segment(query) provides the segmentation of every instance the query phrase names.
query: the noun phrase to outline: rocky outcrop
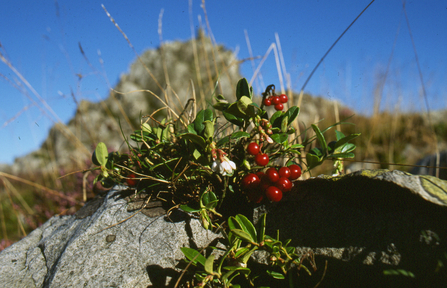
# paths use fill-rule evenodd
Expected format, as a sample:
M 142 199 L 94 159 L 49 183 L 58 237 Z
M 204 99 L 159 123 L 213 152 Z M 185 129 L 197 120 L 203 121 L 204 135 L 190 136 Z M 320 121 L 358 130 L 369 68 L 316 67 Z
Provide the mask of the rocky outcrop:
M 314 253 L 318 270 L 308 276 L 303 271 L 296 280 L 300 287 L 313 287 L 323 278 L 320 287 L 438 287 L 447 280 L 447 271 L 438 263 L 446 263 L 447 239 L 447 182 L 428 176 L 415 176 L 401 171 L 365 170 L 340 177 L 320 177 L 296 182 L 295 188 L 279 203 L 255 208 L 254 219 L 267 210 L 267 234 L 275 237 L 278 230 L 281 241 L 290 238 L 301 254 Z M 204 247 L 220 236 L 201 228 L 200 222 L 189 215 L 177 210 L 167 217 L 162 206 L 155 202 L 145 213 L 136 213 L 141 205 L 133 207 L 127 204 L 126 192 L 118 188 L 90 202 L 73 216 L 54 217 L 21 241 L 0 252 L 0 283 L 6 287 L 173 287 L 181 272 L 175 265 L 183 257 L 180 247 Z M 265 254 L 256 254 L 252 266 L 252 274 L 266 262 Z M 269 278 L 260 277 L 257 284 L 283 288 Z M 394 272 L 399 275 L 387 276 L 383 271 Z
M 90 158 L 92 152 L 98 142 L 105 142 L 110 149 L 123 151 L 127 149 L 121 129 L 127 138 L 132 132 L 139 127 L 141 117 L 152 113 L 164 105 L 159 99 L 166 103 L 175 113 L 180 114 L 188 99 L 195 98 L 198 109 L 207 105 L 206 100 L 211 101 L 213 93 L 218 93 L 226 95 L 234 95 L 237 81 L 241 78 L 239 71 L 239 63 L 232 51 L 220 45 L 214 45 L 209 38 L 200 33 L 198 38 L 183 42 L 177 41 L 165 43 L 157 49 L 150 49 L 143 53 L 131 66 L 129 73 L 122 75 L 119 82 L 106 100 L 96 103 L 85 101 L 80 102 L 75 115 L 67 124 L 58 123 L 52 129 L 40 149 L 16 160 L 12 166 L 4 170 L 14 174 L 41 171 L 54 171 L 61 167 L 71 171 L 86 168 L 85 161 Z M 163 109 L 154 116 L 159 119 L 166 114 L 166 109 Z
M 95 198 L 74 215 L 68 216 L 54 217 L 19 242 L 5 249 L 0 255 L 0 281 L 2 287 L 146 287 L 164 287 L 165 283 L 174 284 L 180 273 L 174 269 L 177 261 L 183 258 L 180 247 L 203 247 L 209 244 L 217 235 L 202 228 L 199 220 L 193 219 L 188 215 L 178 211 L 168 217 L 164 215 L 150 217 L 127 209 L 127 201 L 122 196 L 123 191 L 119 188 L 110 191 L 107 195 Z

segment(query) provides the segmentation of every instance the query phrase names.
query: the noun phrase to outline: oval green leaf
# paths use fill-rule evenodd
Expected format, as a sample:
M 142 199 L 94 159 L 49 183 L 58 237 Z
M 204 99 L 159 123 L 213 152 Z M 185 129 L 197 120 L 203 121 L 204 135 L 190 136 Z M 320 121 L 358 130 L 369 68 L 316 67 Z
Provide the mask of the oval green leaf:
M 204 267 L 206 273 L 210 274 L 208 275 L 213 275 L 214 273 L 213 267 L 214 259 L 215 255 L 212 254 L 206 259 Z
M 195 265 L 198 263 L 205 267 L 206 259 L 204 256 L 194 249 L 188 247 L 184 247 L 180 249 L 186 257 Z
M 95 150 L 95 154 L 97 162 L 102 166 L 105 166 L 107 162 L 108 152 L 105 143 L 101 142 L 99 142 Z
M 190 133 L 186 133 L 186 134 L 181 135 L 182 138 L 190 140 L 194 143 L 198 145 L 203 149 L 206 147 L 206 142 L 204 138 L 198 135 Z
M 257 238 L 257 233 L 255 228 L 251 222 L 249 221 L 247 217 L 241 214 L 237 214 L 235 218 L 239 223 L 244 231 L 248 233 L 250 235 L 253 242 L 256 242 Z

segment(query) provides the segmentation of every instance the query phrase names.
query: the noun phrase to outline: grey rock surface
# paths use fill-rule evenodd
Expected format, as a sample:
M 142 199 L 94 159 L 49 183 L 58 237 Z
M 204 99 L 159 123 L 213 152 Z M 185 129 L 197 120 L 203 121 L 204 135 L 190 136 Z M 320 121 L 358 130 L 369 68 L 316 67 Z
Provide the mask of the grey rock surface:
M 202 229 L 199 221 L 179 211 L 177 215 L 171 215 L 172 222 L 164 215 L 151 218 L 139 213 L 126 221 L 120 222 L 135 214 L 126 210 L 127 201 L 118 194 L 119 189 L 110 191 L 106 196 L 98 198 L 86 205 L 75 215 L 69 216 L 53 217 L 42 226 L 31 233 L 25 238 L 0 253 L 0 281 L 2 287 L 149 287 L 162 287 L 177 278 L 180 272 L 173 269 L 183 257 L 180 247 L 205 247 L 219 235 Z

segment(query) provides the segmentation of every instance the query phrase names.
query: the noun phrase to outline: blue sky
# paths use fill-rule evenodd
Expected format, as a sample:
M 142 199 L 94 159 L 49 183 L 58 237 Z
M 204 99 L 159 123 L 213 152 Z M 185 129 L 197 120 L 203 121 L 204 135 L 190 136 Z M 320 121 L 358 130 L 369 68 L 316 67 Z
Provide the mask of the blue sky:
M 15 157 L 22 156 L 38 148 L 46 137 L 51 126 L 58 121 L 66 123 L 75 113 L 76 103 L 83 99 L 98 101 L 107 97 L 109 87 L 116 84 L 121 73 L 126 72 L 136 56 L 101 8 L 103 4 L 130 39 L 138 53 L 159 46 L 158 21 L 160 13 L 163 8 L 163 41 L 191 39 L 191 18 L 195 29 L 206 20 L 199 0 L 192 0 L 192 18 L 189 12 L 189 1 L 115 1 L 80 0 L 72 1 L 5 1 L 0 12 L 0 51 L 24 77 L 46 103 L 47 107 L 25 86 L 8 66 L 0 62 L 0 136 L 1 142 L 0 163 L 12 163 Z M 397 102 L 404 111 L 426 109 L 420 95 L 421 87 L 413 49 L 403 12 L 401 0 L 376 0 L 333 49 L 306 87 L 305 91 L 341 101 L 362 113 L 371 113 L 373 104 L 373 92 L 380 75 L 384 74 L 391 55 L 391 60 L 381 109 L 394 109 Z M 370 1 L 327 0 L 315 1 L 212 1 L 206 1 L 207 13 L 213 35 L 217 42 L 238 53 L 239 60 L 249 57 L 244 30 L 248 33 L 254 55 L 264 55 L 278 32 L 287 70 L 291 75 L 292 87 L 298 91 L 312 70 L 330 46 Z M 407 1 L 406 8 L 416 47 L 431 109 L 446 108 L 447 64 L 447 1 Z M 271 53 L 261 70 L 265 84 L 279 84 L 274 57 Z M 253 74 L 251 63 L 247 62 L 241 66 L 241 74 L 249 79 Z M 89 66 L 79 51 L 79 41 L 94 69 Z M 80 83 L 76 74 L 84 75 Z M 98 50 L 104 63 L 100 65 Z

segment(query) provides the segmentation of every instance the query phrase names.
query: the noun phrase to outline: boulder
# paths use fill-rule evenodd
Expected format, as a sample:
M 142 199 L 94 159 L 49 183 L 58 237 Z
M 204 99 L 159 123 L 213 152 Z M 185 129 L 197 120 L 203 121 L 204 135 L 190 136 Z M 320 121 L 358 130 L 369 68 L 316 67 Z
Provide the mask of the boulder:
M 261 213 L 268 212 L 266 234 L 275 237 L 279 231 L 280 240 L 292 239 L 291 245 L 295 246 L 300 254 L 314 255 L 317 267 L 310 277 L 302 269 L 299 276 L 292 274 L 299 287 L 313 287 L 321 281 L 320 287 L 439 287 L 447 281 L 447 269 L 443 267 L 447 261 L 447 182 L 431 176 L 418 176 L 399 171 L 377 170 L 363 170 L 351 174 L 335 177 L 322 176 L 295 182 L 294 190 L 286 194 L 281 202 L 259 206 L 254 209 L 253 218 L 255 223 Z M 138 213 L 145 202 L 144 197 L 136 198 L 129 205 L 128 200 L 134 193 L 117 187 L 106 194 L 92 200 L 74 215 L 54 217 L 22 240 L 0 253 L 0 283 L 7 287 L 173 287 L 181 272 L 177 265 L 183 257 L 180 247 L 203 248 L 213 241 L 214 246 L 223 241 L 221 235 L 202 229 L 200 221 L 179 210 L 175 210 L 167 216 L 165 208 L 161 202 L 149 202 L 147 208 Z M 267 259 L 265 254 L 256 252 L 249 266 L 254 274 L 263 270 Z M 285 284 L 263 274 L 255 284 L 281 288 Z
M 301 254 L 312 252 L 316 257 L 318 269 L 312 277 L 306 277 L 306 273 L 302 273 L 298 280 L 305 287 L 313 287 L 324 274 L 323 287 L 440 287 L 439 283 L 447 283 L 447 271 L 439 265 L 447 265 L 447 182 L 431 176 L 419 176 L 396 170 L 362 170 L 347 175 L 336 177 L 322 176 L 295 183 L 294 193 L 286 194 L 283 201 L 263 208 L 267 213 L 267 235 L 275 235 L 279 229 L 280 240 L 292 239 L 291 245 L 296 246 Z M 403 276 L 407 272 L 411 272 L 415 277 Z M 396 273 L 399 275 L 385 275 L 385 273 Z
M 2 251 L 0 255 L 0 281 L 3 287 L 146 287 L 163 287 L 167 284 L 173 286 L 181 271 L 173 270 L 178 261 L 183 258 L 180 247 L 205 247 L 219 235 L 203 229 L 199 221 L 178 210 L 167 217 L 165 212 L 161 215 L 149 217 L 142 213 L 134 214 L 140 210 L 128 211 L 127 201 L 123 196 L 122 189 L 118 187 L 105 195 L 97 197 L 72 216 L 57 216 L 52 218 L 25 238 Z

